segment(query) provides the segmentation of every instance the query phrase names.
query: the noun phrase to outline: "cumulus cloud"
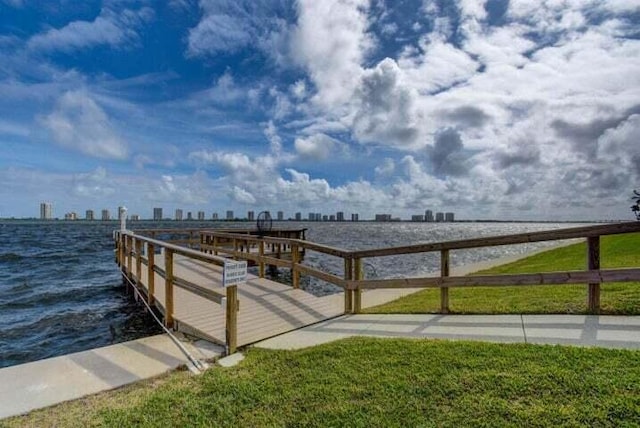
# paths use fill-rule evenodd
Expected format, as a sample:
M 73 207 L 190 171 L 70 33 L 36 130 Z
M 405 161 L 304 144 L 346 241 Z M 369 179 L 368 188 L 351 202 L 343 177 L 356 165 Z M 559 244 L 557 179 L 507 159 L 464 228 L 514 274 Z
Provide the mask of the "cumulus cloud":
M 128 145 L 117 133 L 113 128 L 107 115 L 104 111 L 91 97 L 87 92 L 81 91 L 69 91 L 63 94 L 57 102 L 53 112 L 43 118 L 42 122 L 51 133 L 55 141 L 62 146 L 79 151 L 87 155 L 100 158 L 125 159 L 128 155 Z
M 244 204 L 256 204 L 256 198 L 249 192 L 244 189 L 237 186 L 233 186 L 230 196 L 232 200 Z
M 59 29 L 51 29 L 45 32 L 35 35 L 28 40 L 27 47 L 32 50 L 48 52 L 57 51 L 68 52 L 103 45 L 115 48 L 120 47 L 125 47 L 137 42 L 139 38 L 138 29 L 154 18 L 154 11 L 150 8 L 144 7 L 137 10 L 126 9 L 117 12 L 105 7 L 93 21 L 74 21 Z
M 435 176 L 458 176 L 468 174 L 468 170 L 469 166 L 467 160 L 469 156 L 465 152 L 464 147 L 460 133 L 456 130 L 452 128 L 448 128 L 441 131 L 435 136 L 433 146 L 428 146 L 427 151 Z
M 89 173 L 82 173 L 73 175 L 72 193 L 77 196 L 86 198 L 99 199 L 105 198 L 115 194 L 116 193 L 116 189 L 113 183 L 108 176 L 107 171 L 104 167 L 99 167 Z
M 305 138 L 297 138 L 294 143 L 296 151 L 301 157 L 314 160 L 323 160 L 328 159 L 337 143 L 334 139 L 324 134 L 315 134 Z
M 378 165 L 374 170 L 376 175 L 382 177 L 388 177 L 392 176 L 395 171 L 395 161 L 391 158 L 385 158 L 382 164 Z

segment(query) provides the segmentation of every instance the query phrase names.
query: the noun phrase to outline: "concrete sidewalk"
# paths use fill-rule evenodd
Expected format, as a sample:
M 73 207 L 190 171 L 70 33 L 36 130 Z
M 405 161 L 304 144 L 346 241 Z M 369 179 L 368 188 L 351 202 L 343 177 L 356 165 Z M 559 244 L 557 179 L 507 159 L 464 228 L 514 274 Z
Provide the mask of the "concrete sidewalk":
M 361 315 L 347 315 L 275 337 L 258 343 L 253 346 L 271 349 L 298 349 L 329 342 L 352 336 L 395 337 L 485 341 L 492 342 L 574 345 L 613 348 L 640 349 L 640 316 L 550 315 L 448 315 L 426 314 L 415 315 L 377 314 L 363 314 Z
M 166 334 L 162 334 L 137 340 L 0 369 L 0 419 L 23 414 L 33 410 L 115 388 L 138 381 L 154 377 L 181 366 L 190 364 L 187 358 Z M 202 360 L 219 357 L 224 349 L 203 341 L 183 344 L 194 358 Z

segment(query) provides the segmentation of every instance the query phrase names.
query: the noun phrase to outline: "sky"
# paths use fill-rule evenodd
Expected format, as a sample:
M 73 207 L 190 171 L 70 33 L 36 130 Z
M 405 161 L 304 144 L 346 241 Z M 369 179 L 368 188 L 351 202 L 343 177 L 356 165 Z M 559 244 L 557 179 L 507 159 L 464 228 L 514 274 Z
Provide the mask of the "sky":
M 153 207 L 162 207 L 167 217 L 176 209 L 224 214 L 229 208 L 242 218 L 248 210 L 293 213 L 359 213 L 362 220 L 381 212 L 404 218 L 430 210 L 455 212 L 458 219 L 540 220 L 632 220 L 632 190 L 640 188 L 640 0 L 416 0 L 412 1 L 346 0 L 251 1 L 239 0 L 46 0 L 0 0 L 0 217 L 38 217 L 40 201 L 51 201 L 56 218 L 75 210 L 82 218 L 86 209 L 115 211 L 120 204 L 144 218 L 152 217 Z

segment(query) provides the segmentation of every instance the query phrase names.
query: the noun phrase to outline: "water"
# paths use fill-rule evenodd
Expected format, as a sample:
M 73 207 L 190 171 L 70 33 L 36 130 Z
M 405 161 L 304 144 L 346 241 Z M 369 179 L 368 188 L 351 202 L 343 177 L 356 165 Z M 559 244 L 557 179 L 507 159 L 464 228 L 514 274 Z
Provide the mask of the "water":
M 115 222 L 0 221 L 0 367 L 4 367 L 107 345 L 160 333 L 160 329 L 138 303 L 125 294 L 118 269 L 114 262 L 112 231 L 119 226 Z M 279 226 L 287 228 L 308 228 L 307 240 L 347 249 L 361 249 L 453 240 L 475 237 L 500 235 L 575 226 L 570 224 L 494 223 L 326 223 L 286 222 Z M 417 254 L 400 257 L 386 257 L 364 260 L 366 278 L 415 276 L 439 270 L 438 254 Z M 461 265 L 530 251 L 550 244 L 540 243 L 451 252 L 452 266 Z M 145 228 L 248 227 L 248 223 L 184 222 L 146 222 L 129 224 L 131 228 Z M 309 251 L 304 262 L 341 276 L 343 272 L 343 260 Z M 330 284 L 303 276 L 301 287 L 317 295 L 329 294 L 341 290 Z M 278 279 L 287 282 L 290 278 L 287 270 L 280 270 Z

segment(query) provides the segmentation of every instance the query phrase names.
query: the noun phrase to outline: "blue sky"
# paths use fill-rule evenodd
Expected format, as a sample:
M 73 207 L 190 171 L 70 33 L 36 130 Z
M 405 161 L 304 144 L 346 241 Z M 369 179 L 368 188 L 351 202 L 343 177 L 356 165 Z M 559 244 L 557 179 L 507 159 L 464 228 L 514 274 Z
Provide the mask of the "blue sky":
M 0 216 L 37 217 L 40 201 L 52 201 L 55 215 L 127 205 L 129 212 L 150 218 L 153 207 L 207 212 L 283 210 L 288 217 L 297 212 L 359 212 L 362 219 L 384 212 L 405 218 L 428 209 L 457 212 L 457 218 L 566 220 L 571 219 L 631 219 L 630 194 L 640 183 L 640 0 L 526 1 L 520 0 L 396 1 L 224 1 L 202 0 L 142 1 L 0 0 Z

